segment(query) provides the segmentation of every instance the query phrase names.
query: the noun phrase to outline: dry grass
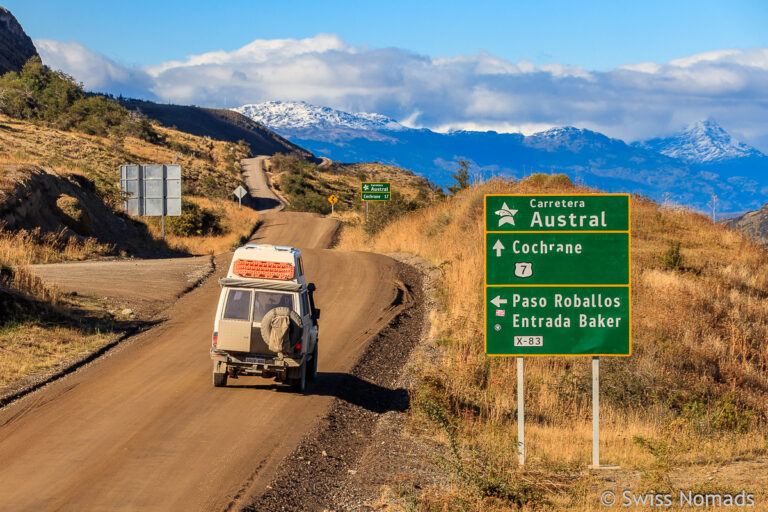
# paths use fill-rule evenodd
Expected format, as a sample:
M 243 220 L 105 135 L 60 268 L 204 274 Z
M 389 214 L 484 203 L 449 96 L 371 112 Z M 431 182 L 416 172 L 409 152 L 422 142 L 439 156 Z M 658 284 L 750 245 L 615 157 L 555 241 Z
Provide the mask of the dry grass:
M 93 238 L 80 242 L 73 238 L 62 238 L 53 233 L 42 233 L 38 230 L 30 232 L 22 230 L 18 231 L 9 231 L 0 226 L 0 267 L 3 271 L 0 277 L 0 285 L 11 292 L 26 296 L 41 302 L 56 305 L 60 296 L 56 290 L 46 286 L 33 273 L 30 268 L 30 264 L 55 262 L 66 260 L 81 260 L 112 252 L 112 247 L 97 243 Z
M 43 233 L 38 229 L 31 231 L 22 230 L 14 231 L 8 230 L 0 226 L 0 264 L 9 267 L 23 266 L 34 264 L 67 261 L 83 260 L 108 254 L 114 250 L 110 245 L 100 244 L 93 238 L 89 238 L 79 241 L 73 237 L 61 237 L 55 233 Z
M 223 233 L 219 235 L 197 236 L 179 236 L 171 234 L 166 234 L 165 241 L 171 249 L 182 251 L 195 255 L 216 254 L 228 251 L 246 242 L 259 223 L 259 213 L 252 209 L 247 207 L 239 209 L 237 203 L 225 200 L 214 200 L 197 197 L 190 197 L 189 200 L 197 203 L 200 207 L 208 209 L 220 216 Z M 152 222 L 149 226 L 150 232 L 154 238 L 161 239 L 161 230 L 158 222 Z
M 23 378 L 46 371 L 59 365 L 64 361 L 83 356 L 94 351 L 115 339 L 116 334 L 108 331 L 104 332 L 90 330 L 77 327 L 45 323 L 36 318 L 7 324 L 0 329 L 0 392 L 7 386 Z
M 13 232 L 0 228 L 0 336 L 0 395 L 7 386 L 32 375 L 50 370 L 63 362 L 89 353 L 114 340 L 117 335 L 112 328 L 112 322 L 99 319 L 84 321 L 81 316 L 103 315 L 102 307 L 62 295 L 58 289 L 47 286 L 31 271 L 30 264 L 70 260 L 80 260 L 111 252 L 111 247 L 98 244 L 92 238 L 79 243 L 73 238 L 63 239 L 52 233 L 41 234 L 38 230 L 32 232 L 20 231 Z M 78 319 L 74 321 L 69 312 L 74 306 Z
M 113 205 L 117 206 L 119 195 L 119 165 L 133 163 L 181 163 L 185 195 L 193 192 L 201 195 L 227 197 L 241 181 L 239 160 L 249 155 L 247 148 L 229 142 L 217 141 L 158 126 L 154 129 L 167 139 L 165 144 L 153 144 L 131 136 L 121 140 L 106 137 L 92 136 L 77 132 L 62 131 L 45 126 L 0 115 L 0 163 L 17 164 L 31 164 L 54 168 L 61 174 L 81 174 L 94 181 L 97 187 Z
M 768 252 L 728 228 L 713 225 L 704 216 L 680 210 L 664 210 L 654 203 L 632 197 L 632 261 L 633 355 L 629 358 L 603 358 L 601 413 L 602 461 L 638 471 L 652 481 L 666 481 L 671 469 L 732 462 L 739 459 L 765 455 L 768 448 L 768 266 Z M 516 482 L 520 474 L 515 461 L 516 431 L 515 367 L 512 358 L 488 358 L 483 351 L 483 195 L 493 193 L 588 193 L 592 190 L 573 186 L 565 177 L 536 175 L 519 183 L 496 180 L 463 191 L 451 198 L 394 221 L 373 239 L 366 238 L 358 219 L 350 218 L 340 240 L 340 249 L 414 253 L 429 260 L 442 270 L 438 299 L 441 307 L 432 317 L 432 334 L 443 355 L 436 364 L 425 362 L 415 405 L 434 421 L 448 423 L 440 435 L 483 463 L 482 481 Z M 590 461 L 591 434 L 590 367 L 588 358 L 533 358 L 526 360 L 526 424 L 528 455 L 532 468 L 545 469 L 546 481 L 583 470 Z M 463 504 L 462 509 L 505 510 L 513 500 L 485 492 L 477 482 L 459 478 L 461 490 L 433 503 L 438 509 L 471 491 L 482 498 Z M 682 266 L 668 269 L 662 257 L 672 242 L 681 242 Z M 571 482 L 542 492 L 561 500 L 582 484 Z M 587 508 L 593 497 L 586 490 L 567 507 Z

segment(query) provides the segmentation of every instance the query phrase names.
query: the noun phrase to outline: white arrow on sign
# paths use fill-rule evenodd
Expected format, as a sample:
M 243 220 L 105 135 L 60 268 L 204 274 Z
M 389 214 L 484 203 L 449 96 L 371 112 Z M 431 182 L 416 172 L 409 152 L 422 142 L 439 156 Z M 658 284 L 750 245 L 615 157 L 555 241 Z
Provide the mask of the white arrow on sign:
M 498 239 L 495 244 L 494 244 L 492 248 L 496 251 L 496 256 L 499 257 L 501 256 L 501 251 L 505 248 L 502 243 Z
M 493 303 L 492 304 L 498 308 L 500 308 L 502 304 L 507 304 L 507 299 L 503 299 L 499 296 L 497 296 L 489 302 Z

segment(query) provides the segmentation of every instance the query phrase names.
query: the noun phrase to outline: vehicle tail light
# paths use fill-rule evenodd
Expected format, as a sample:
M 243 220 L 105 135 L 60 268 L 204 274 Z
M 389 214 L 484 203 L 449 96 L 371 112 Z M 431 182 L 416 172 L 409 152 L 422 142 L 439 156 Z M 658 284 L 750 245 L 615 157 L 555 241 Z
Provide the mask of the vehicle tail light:
M 297 343 L 294 348 L 295 348 L 295 352 L 300 352 L 302 347 L 301 343 Z
M 218 333 L 216 332 L 214 332 L 212 336 L 212 345 L 215 349 L 217 347 L 218 337 Z

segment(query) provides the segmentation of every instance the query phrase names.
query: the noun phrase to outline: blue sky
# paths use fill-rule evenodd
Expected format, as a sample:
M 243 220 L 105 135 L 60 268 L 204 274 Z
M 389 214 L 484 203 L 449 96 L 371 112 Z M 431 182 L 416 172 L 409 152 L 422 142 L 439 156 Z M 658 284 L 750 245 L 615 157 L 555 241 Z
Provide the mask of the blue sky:
M 234 50 L 255 39 L 303 38 L 329 32 L 356 46 L 367 45 L 378 48 L 395 47 L 434 57 L 471 54 L 481 50 L 507 60 L 527 59 L 537 65 L 556 63 L 581 66 L 591 70 L 603 70 L 629 63 L 648 61 L 661 62 L 711 50 L 768 46 L 768 2 L 762 1 L 524 1 L 441 1 L 437 2 L 401 1 L 233 1 L 215 2 L 203 0 L 106 2 L 74 0 L 11 0 L 2 4 L 13 12 L 33 39 L 75 40 L 124 65 L 148 65 L 214 50 Z
M 739 139 L 768 153 L 768 1 L 614 1 L 460 2 L 455 1 L 319 2 L 216 2 L 189 0 L 183 2 L 12 1 L 5 3 L 33 39 L 45 64 L 69 73 L 91 90 L 157 101 L 225 108 L 271 100 L 302 101 L 352 112 L 378 112 L 409 126 L 445 131 L 456 129 L 532 133 L 557 126 L 585 127 L 628 142 L 668 135 L 695 121 L 712 118 Z

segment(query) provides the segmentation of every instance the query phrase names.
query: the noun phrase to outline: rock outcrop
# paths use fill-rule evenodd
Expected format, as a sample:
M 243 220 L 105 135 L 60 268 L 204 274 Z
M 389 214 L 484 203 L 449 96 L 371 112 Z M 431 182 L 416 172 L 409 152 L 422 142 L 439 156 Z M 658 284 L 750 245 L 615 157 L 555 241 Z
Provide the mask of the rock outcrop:
M 0 6 L 0 75 L 10 71 L 20 71 L 23 65 L 32 57 L 39 55 L 30 37 L 26 34 L 21 26 L 11 12 Z
M 722 222 L 733 228 L 741 231 L 761 244 L 768 246 L 768 204 L 765 204 L 758 210 L 747 212 L 741 216 L 723 221 Z

